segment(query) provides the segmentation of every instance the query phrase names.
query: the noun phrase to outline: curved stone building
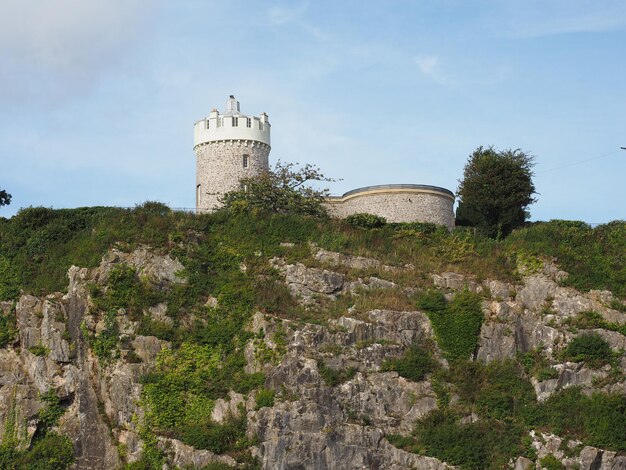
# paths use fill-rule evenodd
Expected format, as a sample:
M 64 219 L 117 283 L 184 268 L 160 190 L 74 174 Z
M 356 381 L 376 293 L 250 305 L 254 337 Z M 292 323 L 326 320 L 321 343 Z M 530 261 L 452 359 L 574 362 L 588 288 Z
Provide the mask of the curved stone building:
M 364 187 L 352 190 L 338 197 L 332 197 L 327 200 L 326 206 L 332 216 L 340 218 L 344 218 L 354 213 L 368 213 L 384 217 L 389 222 L 427 222 L 446 226 L 449 230 L 453 229 L 455 221 L 453 207 L 455 197 L 453 193 L 447 189 L 435 186 L 415 184 L 390 184 Z
M 267 114 L 262 113 L 259 117 L 241 114 L 239 102 L 231 95 L 223 114 L 213 109 L 208 117 L 194 124 L 194 149 L 196 156 L 196 212 L 210 212 L 220 207 L 220 196 L 239 187 L 241 179 L 255 176 L 269 169 L 268 157 L 270 150 L 270 125 Z M 454 226 L 453 206 L 455 198 L 453 192 L 440 187 L 416 184 L 393 184 L 364 187 L 350 191 L 341 196 L 328 198 L 326 206 L 332 216 L 342 218 L 357 213 L 369 213 L 384 217 L 390 222 L 427 222 L 445 226 L 451 230 Z
M 263 113 L 258 117 L 240 113 L 240 103 L 231 95 L 227 103 L 226 109 L 222 114 L 214 108 L 207 118 L 197 121 L 194 126 L 194 150 L 196 157 L 196 211 L 201 212 L 213 211 L 220 206 L 219 198 L 226 193 L 239 187 L 241 179 L 254 176 L 269 169 L 268 157 L 270 150 L 270 125 L 267 114 Z

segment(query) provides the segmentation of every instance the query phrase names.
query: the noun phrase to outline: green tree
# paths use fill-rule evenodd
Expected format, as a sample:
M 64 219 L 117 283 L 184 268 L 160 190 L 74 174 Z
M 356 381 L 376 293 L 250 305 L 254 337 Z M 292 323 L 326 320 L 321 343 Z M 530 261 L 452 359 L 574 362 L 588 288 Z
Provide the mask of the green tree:
M 300 168 L 295 168 L 294 164 L 278 162 L 273 169 L 254 177 L 242 179 L 240 189 L 226 193 L 221 199 L 225 209 L 243 212 L 247 211 L 318 216 L 326 216 L 327 212 L 323 205 L 323 201 L 329 194 L 328 189 L 317 189 L 307 184 L 313 181 L 324 181 L 329 182 L 334 180 L 323 175 L 317 166 L 307 164 Z
M 459 225 L 468 225 L 478 227 L 489 237 L 498 238 L 506 236 L 514 229 L 523 225 L 529 215 L 526 208 L 537 200 L 532 196 L 536 193 L 532 178 L 533 157 L 519 149 L 513 150 L 496 151 L 493 147 L 484 148 L 480 146 L 471 154 L 464 169 L 463 179 L 459 181 L 457 192 L 459 203 L 457 210 L 457 221 Z
M 6 190 L 0 190 L 0 206 L 9 205 L 12 197 L 11 194 L 7 193 Z

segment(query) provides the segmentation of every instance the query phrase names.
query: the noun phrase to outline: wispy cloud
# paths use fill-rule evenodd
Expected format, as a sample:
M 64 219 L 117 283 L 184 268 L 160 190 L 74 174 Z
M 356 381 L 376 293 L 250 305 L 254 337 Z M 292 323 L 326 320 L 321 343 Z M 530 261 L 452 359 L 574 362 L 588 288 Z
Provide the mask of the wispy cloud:
M 308 8 L 312 0 L 305 0 L 297 5 L 288 7 L 284 6 L 277 6 L 271 7 L 268 11 L 268 18 L 271 23 L 275 25 L 282 25 L 290 23 L 301 18 Z
M 418 55 L 413 59 L 422 74 L 440 84 L 445 85 L 449 84 L 450 80 L 443 72 L 441 66 L 441 62 L 439 56 L 433 55 Z
M 120 62 L 139 43 L 139 39 L 145 31 L 143 27 L 153 11 L 160 7 L 161 1 L 137 0 L 58 0 L 51 2 L 38 2 L 18 0 L 2 0 L 0 7 L 0 68 L 10 67 L 11 75 L 0 76 L 3 87 L 8 86 L 15 90 L 22 90 L 23 98 L 29 95 L 41 96 L 40 88 L 46 88 L 47 93 L 62 93 L 63 88 L 84 87 L 94 82 L 103 71 Z

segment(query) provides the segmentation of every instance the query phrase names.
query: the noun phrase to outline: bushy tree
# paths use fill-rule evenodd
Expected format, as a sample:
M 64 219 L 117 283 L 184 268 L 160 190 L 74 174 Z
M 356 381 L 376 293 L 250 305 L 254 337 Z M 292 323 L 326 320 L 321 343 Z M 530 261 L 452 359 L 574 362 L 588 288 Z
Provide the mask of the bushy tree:
M 9 205 L 11 201 L 11 194 L 7 193 L 6 190 L 0 190 L 0 206 Z
M 316 216 L 326 216 L 327 212 L 323 205 L 323 201 L 329 194 L 328 189 L 315 189 L 307 183 L 314 181 L 335 181 L 323 175 L 317 166 L 309 164 L 297 169 L 294 164 L 277 162 L 273 168 L 254 177 L 241 179 L 240 189 L 226 193 L 221 199 L 225 209 L 243 212 L 249 211 L 285 214 L 292 214 Z
M 457 224 L 479 227 L 487 236 L 498 238 L 506 236 L 514 229 L 523 225 L 529 215 L 526 208 L 537 200 L 532 196 L 536 193 L 532 178 L 533 156 L 518 149 L 497 151 L 492 147 L 485 148 L 481 146 L 471 154 L 464 169 L 463 179 L 459 181 L 457 192 L 459 203 L 457 210 Z

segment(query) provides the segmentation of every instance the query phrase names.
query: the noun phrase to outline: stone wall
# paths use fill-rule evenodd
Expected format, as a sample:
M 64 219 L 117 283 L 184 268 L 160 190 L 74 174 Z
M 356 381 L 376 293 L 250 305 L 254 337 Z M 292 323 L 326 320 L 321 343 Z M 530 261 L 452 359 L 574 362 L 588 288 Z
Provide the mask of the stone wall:
M 255 176 L 269 169 L 268 156 L 271 148 L 266 144 L 254 141 L 239 140 L 215 142 L 199 145 L 195 148 L 196 158 L 196 207 L 198 212 L 206 212 L 214 210 L 220 206 L 219 199 L 222 195 L 239 187 L 241 179 Z M 248 155 L 247 167 L 243 167 L 243 155 Z
M 344 218 L 354 213 L 368 213 L 384 217 L 390 222 L 427 222 L 445 226 L 452 231 L 454 227 L 454 214 L 453 210 L 454 196 L 451 192 L 442 188 L 422 185 L 387 185 L 376 187 L 364 188 L 348 192 L 342 196 L 329 198 L 326 206 L 332 217 Z

